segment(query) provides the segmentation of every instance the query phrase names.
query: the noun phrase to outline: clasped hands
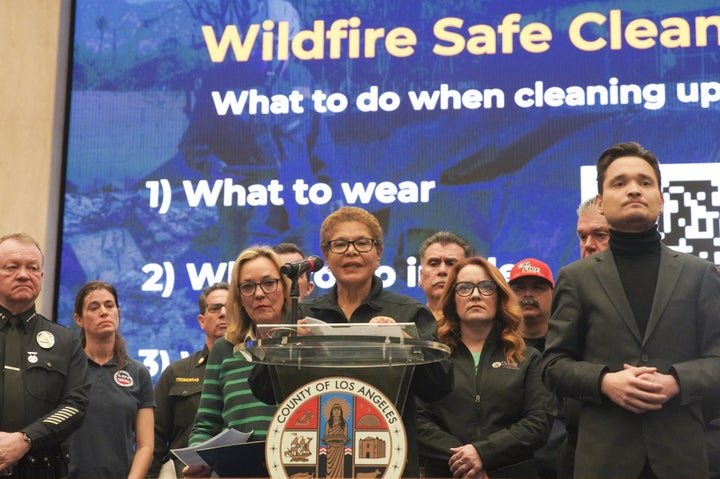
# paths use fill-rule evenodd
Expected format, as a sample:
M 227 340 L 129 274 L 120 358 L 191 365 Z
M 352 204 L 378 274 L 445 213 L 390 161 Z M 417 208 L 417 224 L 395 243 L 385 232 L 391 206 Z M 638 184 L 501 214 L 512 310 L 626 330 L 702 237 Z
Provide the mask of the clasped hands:
M 482 461 L 475 447 L 470 443 L 460 447 L 450 448 L 452 455 L 447 463 L 454 478 L 473 479 L 489 479 L 483 467 Z
M 655 367 L 638 367 L 624 364 L 622 371 L 604 374 L 601 383 L 601 391 L 612 401 L 627 410 L 637 414 L 661 409 L 664 404 L 679 393 L 679 386 L 676 379 L 673 375 L 659 373 Z

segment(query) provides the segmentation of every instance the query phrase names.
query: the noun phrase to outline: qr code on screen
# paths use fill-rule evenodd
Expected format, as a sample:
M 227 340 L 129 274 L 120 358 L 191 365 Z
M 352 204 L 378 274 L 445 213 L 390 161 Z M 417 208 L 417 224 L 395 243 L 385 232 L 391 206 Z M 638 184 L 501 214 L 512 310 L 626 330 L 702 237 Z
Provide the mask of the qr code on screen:
M 659 231 L 663 234 L 663 242 L 674 250 L 692 254 L 720 266 L 720 163 L 695 163 L 691 164 L 661 164 L 662 187 L 665 203 L 658 224 Z M 595 166 L 582 166 L 581 171 L 581 200 L 594 196 L 597 192 Z

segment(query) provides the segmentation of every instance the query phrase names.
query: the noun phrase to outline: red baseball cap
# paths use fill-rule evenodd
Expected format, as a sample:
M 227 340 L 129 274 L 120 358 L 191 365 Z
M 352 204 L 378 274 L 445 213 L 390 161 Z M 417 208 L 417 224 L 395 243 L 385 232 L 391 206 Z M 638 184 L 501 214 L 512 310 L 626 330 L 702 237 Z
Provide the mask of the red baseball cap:
M 549 282 L 550 286 L 554 288 L 554 284 L 552 272 L 549 266 L 545 263 L 539 260 L 532 258 L 527 258 L 520 261 L 514 265 L 510 272 L 509 283 L 511 283 L 518 278 L 532 276 L 541 278 Z

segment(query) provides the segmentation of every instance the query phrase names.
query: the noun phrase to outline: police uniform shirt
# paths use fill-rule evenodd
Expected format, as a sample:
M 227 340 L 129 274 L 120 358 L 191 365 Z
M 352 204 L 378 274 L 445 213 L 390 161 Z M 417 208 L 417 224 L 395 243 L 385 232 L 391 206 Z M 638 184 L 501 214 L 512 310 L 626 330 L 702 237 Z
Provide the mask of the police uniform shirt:
M 36 312 L 34 307 L 19 315 L 22 320 L 20 326 L 22 341 L 22 358 L 21 371 L 24 376 L 23 390 L 17 393 L 23 395 L 25 406 L 25 419 L 21 430 L 32 440 L 32 449 L 25 458 L 32 457 L 57 456 L 60 452 L 60 445 L 68 436 L 80 426 L 87 406 L 90 385 L 87 378 L 87 360 L 78 338 L 66 327 L 50 321 Z M 4 308 L 0 306 L 0 326 L 4 326 L 12 315 Z

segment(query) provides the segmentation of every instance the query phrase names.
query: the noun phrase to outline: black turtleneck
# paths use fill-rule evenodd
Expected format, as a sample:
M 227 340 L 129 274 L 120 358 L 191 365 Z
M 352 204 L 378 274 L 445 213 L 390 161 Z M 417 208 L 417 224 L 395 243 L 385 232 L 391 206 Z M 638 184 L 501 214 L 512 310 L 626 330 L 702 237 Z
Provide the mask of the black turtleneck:
M 641 233 L 626 233 L 610 229 L 609 245 L 614 257 L 623 287 L 640 331 L 644 335 L 651 310 L 658 276 L 661 246 L 661 236 L 656 227 Z

